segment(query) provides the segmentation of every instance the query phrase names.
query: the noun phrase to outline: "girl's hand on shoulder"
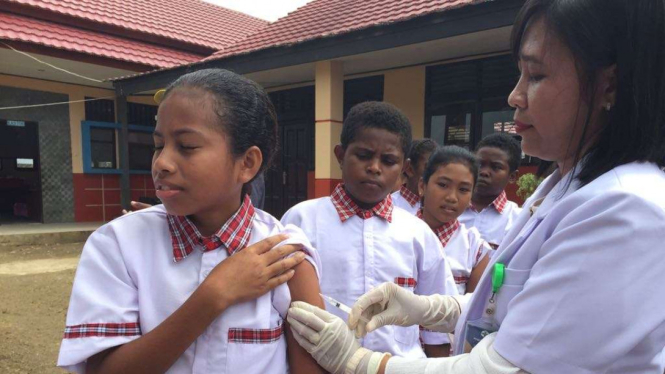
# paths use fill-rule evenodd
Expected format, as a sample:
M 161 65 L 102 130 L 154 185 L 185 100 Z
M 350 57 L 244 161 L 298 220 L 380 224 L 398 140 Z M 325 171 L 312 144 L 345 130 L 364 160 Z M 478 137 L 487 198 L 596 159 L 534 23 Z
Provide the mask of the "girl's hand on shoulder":
M 232 305 L 256 298 L 272 290 L 278 286 L 290 280 L 294 274 L 293 268 L 305 259 L 305 254 L 299 251 L 303 248 L 299 245 L 283 245 L 273 249 L 277 245 L 288 238 L 284 233 L 266 239 L 247 247 L 233 255 L 216 266 L 200 287 L 201 291 L 208 293 L 209 299 L 213 304 L 215 309 L 220 313 Z

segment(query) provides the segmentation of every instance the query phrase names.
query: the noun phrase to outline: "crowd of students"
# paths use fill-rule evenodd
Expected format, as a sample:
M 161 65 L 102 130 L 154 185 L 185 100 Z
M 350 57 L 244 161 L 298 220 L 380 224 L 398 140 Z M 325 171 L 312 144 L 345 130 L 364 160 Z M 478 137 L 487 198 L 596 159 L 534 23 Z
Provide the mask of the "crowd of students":
M 603 10 L 624 18 L 624 7 L 642 18 L 658 16 L 654 23 L 665 27 L 665 7 L 661 1 L 648 0 L 654 11 L 621 1 L 584 0 L 588 9 L 570 8 L 572 2 L 528 0 L 519 18 L 513 38 L 522 75 L 508 102 L 516 108 L 517 127 L 524 135 L 525 152 L 555 161 L 559 168 L 536 192 L 523 212 L 505 197 L 506 184 L 514 182 L 521 155 L 520 144 L 509 135 L 498 133 L 483 138 L 474 153 L 456 146 L 440 146 L 430 139 L 412 141 L 412 129 L 406 116 L 389 103 L 363 102 L 349 110 L 334 154 L 342 171 L 342 181 L 329 196 L 303 202 L 287 211 L 280 220 L 252 206 L 248 185 L 271 164 L 277 145 L 278 121 L 267 94 L 259 85 L 235 73 L 218 69 L 199 70 L 180 77 L 166 89 L 158 109 L 152 173 L 161 205 L 136 211 L 109 222 L 92 234 L 85 245 L 75 277 L 58 364 L 69 371 L 104 373 L 384 373 L 428 372 L 432 361 L 418 359 L 449 356 L 453 342 L 456 357 L 436 361 L 441 372 L 482 373 L 565 372 L 662 372 L 663 319 L 650 296 L 663 291 L 657 287 L 663 255 L 654 254 L 665 218 L 663 147 L 651 142 L 663 140 L 661 96 L 665 78 L 640 82 L 659 88 L 643 95 L 629 90 L 624 74 L 642 74 L 624 59 L 604 67 L 583 65 L 595 74 L 581 76 L 597 88 L 583 91 L 583 79 L 574 74 L 576 63 L 559 39 L 547 39 L 549 26 L 559 33 L 562 20 L 582 30 L 586 15 Z M 608 321 L 623 338 L 603 349 L 563 342 L 615 336 L 586 314 L 600 311 L 616 318 Z M 612 17 L 598 17 L 596 26 L 611 29 L 616 40 L 629 36 Z M 650 317 L 636 327 L 622 310 L 629 307 L 648 308 Z M 650 69 L 662 74 L 665 48 L 659 40 L 659 56 L 644 55 Z M 324 305 L 321 293 L 354 308 L 347 328 L 347 313 Z M 627 275 L 608 278 L 601 267 L 625 262 Z M 623 293 L 623 283 L 642 270 L 641 289 Z M 642 120 L 634 105 L 645 102 L 660 115 Z M 625 230 L 637 233 L 639 257 L 625 255 L 631 241 Z M 618 139 L 633 139 L 638 148 L 611 148 Z M 579 102 L 588 103 L 588 115 L 579 116 Z M 594 328 L 590 335 L 576 329 L 587 323 Z M 640 36 L 654 31 L 627 28 Z M 618 100 L 629 91 L 636 100 Z M 652 219 L 637 225 L 641 214 Z M 617 48 L 640 47 L 617 42 Z M 616 307 L 609 301 L 617 289 Z

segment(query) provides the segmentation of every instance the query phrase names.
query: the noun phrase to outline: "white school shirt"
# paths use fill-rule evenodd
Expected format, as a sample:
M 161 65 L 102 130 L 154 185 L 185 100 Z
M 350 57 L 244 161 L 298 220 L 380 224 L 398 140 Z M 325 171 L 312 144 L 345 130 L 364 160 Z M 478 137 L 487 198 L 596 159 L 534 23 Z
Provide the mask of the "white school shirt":
M 175 254 L 164 205 L 159 205 L 118 218 L 95 231 L 86 242 L 76 274 L 66 321 L 66 335 L 81 337 L 63 339 L 58 360 L 58 366 L 79 373 L 85 372 L 85 363 L 88 358 L 109 348 L 127 343 L 154 329 L 184 303 L 216 265 L 229 257 L 224 247 L 205 252 L 200 245 L 182 260 L 175 262 Z M 291 300 L 289 288 L 284 284 L 269 293 L 254 300 L 231 306 L 216 319 L 175 362 L 166 373 L 288 373 L 288 367 L 283 322 Z M 247 246 L 281 232 L 288 232 L 291 236 L 286 242 L 304 244 L 309 262 L 319 269 L 318 256 L 300 230 L 294 227 L 284 228 L 273 216 L 256 209 Z
M 451 236 L 444 248 L 445 253 L 449 262 L 459 294 L 465 294 L 468 281 L 473 270 L 484 257 L 492 251 L 491 247 L 486 241 L 482 239 L 479 232 L 474 228 L 468 228 L 463 224 L 459 224 L 459 226 Z
M 392 209 L 392 222 L 364 211 L 367 215 L 363 218 L 351 212 L 344 212 L 348 217 L 343 223 L 331 197 L 325 197 L 303 202 L 286 212 L 282 219 L 282 224 L 293 224 L 301 228 L 317 250 L 322 262 L 321 283 L 321 292 L 351 307 L 365 293 L 385 282 L 394 282 L 420 295 L 441 294 L 456 295 L 457 291 L 450 269 L 438 239 L 423 221 L 400 209 Z M 419 339 L 419 326 L 406 327 L 385 326 L 367 335 L 361 342 L 365 348 L 404 357 L 425 357 Z M 445 344 L 449 342 L 446 334 L 424 331 L 421 335 L 424 344 L 434 345 Z M 346 321 L 349 315 L 329 306 L 329 311 Z M 347 196 L 340 184 L 335 191 Z M 389 194 L 382 203 L 392 203 Z
M 493 248 L 497 248 L 500 244 L 506 234 L 512 227 L 521 210 L 517 204 L 507 199 L 505 191 L 503 191 L 490 205 L 478 212 L 471 206 L 466 209 L 458 219 L 469 228 L 474 227 L 480 232 L 482 238 L 486 240 Z
M 495 298 L 496 307 L 494 315 L 500 326 L 493 346 L 497 353 L 519 368 L 531 373 L 645 373 L 662 374 L 664 370 L 663 349 L 665 345 L 665 239 L 665 173 L 652 163 L 631 163 L 614 168 L 583 187 L 575 180 L 566 190 L 571 172 L 563 178 L 556 172 L 546 179 L 527 202 L 513 229 L 509 233 L 488 266 L 468 306 L 458 321 L 456 336 L 464 336 L 465 323 L 481 318 L 490 297 L 493 265 L 498 262 L 506 264 L 504 283 Z M 459 355 L 463 350 L 463 339 L 459 339 L 454 350 Z M 533 214 L 530 209 L 542 201 Z
M 421 202 L 419 196 L 410 191 L 409 189 L 402 185 L 400 189 L 391 194 L 393 202 L 395 206 L 405 210 L 413 215 L 417 214 L 421 207 Z

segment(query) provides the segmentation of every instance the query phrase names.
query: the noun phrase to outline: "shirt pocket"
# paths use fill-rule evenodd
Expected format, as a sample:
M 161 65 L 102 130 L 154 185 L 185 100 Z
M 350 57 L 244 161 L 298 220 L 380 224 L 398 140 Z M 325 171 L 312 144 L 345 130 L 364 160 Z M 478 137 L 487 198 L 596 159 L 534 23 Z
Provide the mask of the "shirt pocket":
M 227 356 L 227 368 L 226 373 L 266 373 L 264 372 L 284 373 L 288 372 L 288 368 L 286 360 L 286 342 L 284 334 L 284 325 L 281 319 L 277 326 L 273 328 L 262 329 L 246 328 L 229 328 L 228 333 Z
M 399 326 L 393 326 L 394 334 L 394 338 L 397 342 L 409 347 L 417 342 L 419 330 L 416 326 L 403 327 Z M 417 284 L 416 279 L 411 277 L 397 277 L 394 279 L 394 283 L 401 287 L 405 288 L 413 292 Z
M 504 282 L 496 296 L 496 320 L 500 325 L 507 313 L 508 305 L 513 298 L 522 291 L 525 283 L 528 279 L 530 275 L 530 269 L 525 270 L 506 268 L 505 271 Z

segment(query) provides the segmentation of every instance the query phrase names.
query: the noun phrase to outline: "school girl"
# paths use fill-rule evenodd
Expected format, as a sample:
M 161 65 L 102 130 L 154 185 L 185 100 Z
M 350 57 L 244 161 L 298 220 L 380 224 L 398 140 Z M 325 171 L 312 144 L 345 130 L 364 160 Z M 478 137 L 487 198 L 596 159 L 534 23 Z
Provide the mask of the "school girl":
M 152 170 L 157 195 L 164 204 L 125 215 L 103 226 L 91 235 L 84 248 L 74 282 L 58 364 L 69 371 L 105 373 L 281 373 L 292 372 L 317 372 L 321 370 L 307 353 L 294 343 L 288 346 L 284 320 L 289 303 L 299 299 L 323 306 L 318 296 L 318 256 L 300 230 L 294 227 L 286 228 L 270 215 L 253 207 L 247 192 L 248 183 L 260 172 L 269 166 L 275 151 L 277 128 L 275 113 L 266 93 L 254 82 L 226 70 L 210 69 L 184 75 L 168 87 L 159 107 L 154 135 L 155 148 Z M 284 261 L 277 260 L 297 250 L 305 250 Z M 289 245 L 270 250 L 284 239 Z
M 444 248 L 449 263 L 459 292 L 462 295 L 468 292 L 473 292 L 488 262 L 491 248 L 487 242 L 482 239 L 477 229 L 467 227 L 458 221 L 458 217 L 464 212 L 470 201 L 478 173 L 478 163 L 476 157 L 468 151 L 460 147 L 454 146 L 447 146 L 438 149 L 431 156 L 427 162 L 419 186 L 419 190 L 423 201 L 421 209 L 417 212 L 417 216 L 425 221 L 436 234 Z
M 403 183 L 398 190 L 392 193 L 392 199 L 395 206 L 405 210 L 414 215 L 421 209 L 421 203 L 418 188 L 427 161 L 431 155 L 437 148 L 437 143 L 431 139 L 418 139 L 412 141 L 407 160 L 405 162 L 403 175 Z
M 360 349 L 342 321 L 313 306 L 295 302 L 288 315 L 297 337 L 317 359 L 326 355 L 349 373 L 581 373 L 663 374 L 665 367 L 665 312 L 665 257 L 662 250 L 665 237 L 665 139 L 665 2 L 661 0 L 526 0 L 513 28 L 513 50 L 522 75 L 508 100 L 515 109 L 515 121 L 525 154 L 556 162 L 559 168 L 538 187 L 492 258 L 467 306 L 448 296 L 413 296 L 392 285 L 382 285 L 359 299 L 349 318 L 350 327 L 366 331 L 388 324 L 406 325 L 417 324 L 439 331 L 450 331 L 456 323 L 455 357 L 417 360 L 400 358 Z M 366 326 L 358 316 L 373 316 Z

